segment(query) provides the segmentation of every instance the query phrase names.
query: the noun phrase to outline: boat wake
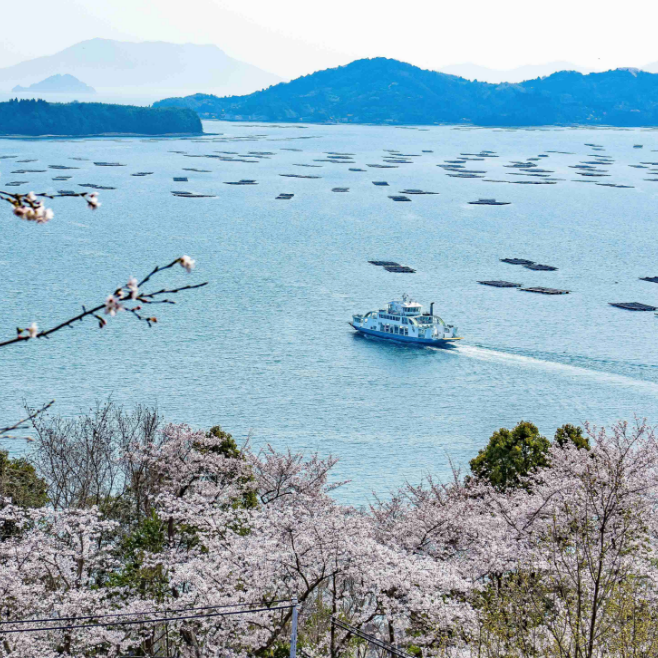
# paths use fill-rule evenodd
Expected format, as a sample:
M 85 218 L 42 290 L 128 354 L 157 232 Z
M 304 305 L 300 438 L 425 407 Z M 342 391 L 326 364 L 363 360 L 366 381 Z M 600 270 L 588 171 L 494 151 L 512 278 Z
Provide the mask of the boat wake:
M 477 346 L 467 345 L 460 345 L 459 349 L 454 354 L 482 361 L 517 367 L 549 371 L 569 377 L 577 377 L 615 386 L 634 387 L 653 394 L 658 395 L 658 383 L 621 374 L 554 361 Z

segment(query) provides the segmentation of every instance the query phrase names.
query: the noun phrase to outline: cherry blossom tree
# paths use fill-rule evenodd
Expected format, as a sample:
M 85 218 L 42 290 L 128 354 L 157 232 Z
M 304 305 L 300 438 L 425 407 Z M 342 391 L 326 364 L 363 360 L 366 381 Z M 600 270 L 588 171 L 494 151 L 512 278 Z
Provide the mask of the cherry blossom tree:
M 573 442 L 554 443 L 547 454 L 547 466 L 530 474 L 520 487 L 503 490 L 483 480 L 463 480 L 458 473 L 447 484 L 429 480 L 417 486 L 410 485 L 364 510 L 337 503 L 333 495 L 337 484 L 330 481 L 335 459 L 238 446 L 220 427 L 207 432 L 170 424 L 155 432 L 134 435 L 118 454 L 108 450 L 105 459 L 118 461 L 124 475 L 119 506 L 85 504 L 85 496 L 74 498 L 75 506 L 26 510 L 7 502 L 0 512 L 5 529 L 0 542 L 0 644 L 9 656 L 52 655 L 112 656 L 139 651 L 155 653 L 165 639 L 171 650 L 190 658 L 212 655 L 277 656 L 288 651 L 292 596 L 300 601 L 299 642 L 306 655 L 331 658 L 362 656 L 365 645 L 352 631 L 365 632 L 417 656 L 510 658 L 515 657 L 595 658 L 656 655 L 656 532 L 654 514 L 658 481 L 658 440 L 650 426 L 639 424 L 587 429 L 590 450 L 579 450 Z M 180 610 L 235 610 L 241 612 L 202 614 L 165 623 L 122 625 L 100 615 L 142 614 L 145 621 Z M 85 618 L 94 629 L 62 627 L 40 633 L 16 633 L 21 619 Z M 120 510 L 122 505 L 134 510 L 128 523 Z

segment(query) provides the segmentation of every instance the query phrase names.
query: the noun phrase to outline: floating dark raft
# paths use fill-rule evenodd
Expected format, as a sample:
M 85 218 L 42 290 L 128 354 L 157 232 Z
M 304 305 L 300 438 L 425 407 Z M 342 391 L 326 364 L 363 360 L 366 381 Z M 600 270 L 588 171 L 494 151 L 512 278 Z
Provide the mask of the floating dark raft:
M 291 193 L 281 193 L 275 198 L 278 200 L 289 200 L 293 198 L 295 194 Z
M 187 182 L 189 178 L 185 177 L 174 177 L 173 180 L 175 182 Z
M 392 267 L 400 267 L 399 263 L 391 261 L 386 261 L 370 260 L 369 263 L 372 264 L 376 266 L 387 267 L 385 266 Z
M 521 181 L 516 180 L 512 181 L 508 181 L 512 184 L 533 185 L 553 185 L 557 183 L 553 181 L 548 181 L 544 180 L 540 181 Z
M 153 174 L 155 172 L 137 172 L 132 174 L 130 175 L 136 177 L 141 177 Z
M 349 171 L 358 172 L 365 172 L 366 170 L 358 168 L 349 168 Z
M 402 195 L 393 195 L 389 196 L 389 198 L 397 202 L 409 202 L 412 200 L 407 197 Z
M 551 295 L 559 295 L 568 294 L 571 292 L 568 290 L 564 290 L 542 287 L 528 287 L 526 288 L 520 288 L 520 290 L 528 292 Z
M 49 165 L 47 166 L 51 169 L 60 170 L 75 170 L 80 169 L 77 167 L 73 167 L 61 165 Z
M 609 303 L 609 305 L 631 311 L 654 311 L 658 310 L 658 307 L 656 307 L 636 302 L 631 302 L 629 303 Z
M 425 191 L 418 189 L 405 189 L 400 192 L 401 194 L 420 195 L 436 195 L 440 193 L 435 192 Z
M 58 190 L 57 192 L 60 196 L 67 197 L 71 197 L 78 196 L 78 195 L 75 191 L 71 190 Z
M 480 284 L 494 287 L 503 288 L 520 288 L 523 284 L 509 282 L 505 281 L 499 281 L 493 280 L 495 281 L 478 281 Z
M 180 198 L 216 198 L 215 195 L 210 195 L 191 193 L 193 192 L 172 191 L 173 195 Z
M 384 169 L 391 168 L 398 168 L 397 165 L 392 165 L 372 164 L 366 164 L 367 167 Z
M 384 269 L 389 272 L 396 273 L 414 273 L 417 271 L 412 268 L 407 266 L 393 265 L 385 266 L 384 265 Z
M 336 188 L 332 188 L 332 192 L 349 192 L 349 188 L 345 187 L 334 187 Z
M 640 280 L 651 282 L 658 283 L 658 276 L 654 276 L 656 277 L 641 277 Z
M 535 264 L 534 262 L 526 259 L 516 258 L 504 258 L 499 261 L 509 264 L 518 265 L 531 265 Z
M 372 181 L 372 184 L 376 186 L 388 186 L 389 184 L 385 181 Z
M 78 186 L 88 188 L 100 190 L 113 190 L 117 189 L 115 187 L 98 185 L 97 184 L 93 184 L 87 183 L 89 184 L 78 184 Z
M 126 166 L 128 165 L 120 163 L 100 162 L 94 162 L 94 165 L 98 166 L 111 167 L 121 167 Z
M 557 267 L 546 265 L 535 263 L 530 264 L 525 264 L 524 267 L 531 270 L 540 271 L 557 271 Z
M 7 187 L 11 187 L 23 185 L 28 183 L 30 181 L 10 181 L 12 182 L 5 183 L 4 186 Z
M 496 199 L 478 199 L 480 200 L 468 202 L 469 204 L 474 205 L 492 205 L 496 206 L 503 205 L 510 205 L 511 202 L 506 202 L 496 201 Z
M 306 179 L 318 179 L 322 177 L 318 176 L 307 175 L 289 174 L 279 174 L 280 176 L 285 177 L 295 178 Z
M 255 180 L 249 179 L 241 179 L 240 181 L 236 181 L 224 182 L 224 184 L 235 185 L 254 185 L 258 184 Z

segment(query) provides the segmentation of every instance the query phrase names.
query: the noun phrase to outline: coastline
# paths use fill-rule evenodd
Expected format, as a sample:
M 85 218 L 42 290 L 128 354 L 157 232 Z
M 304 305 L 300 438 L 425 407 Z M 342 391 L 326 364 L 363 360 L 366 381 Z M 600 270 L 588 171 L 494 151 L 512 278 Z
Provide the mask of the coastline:
M 55 134 L 33 135 L 7 134 L 8 135 L 0 134 L 0 139 L 80 139 L 94 137 L 101 137 L 114 138 L 118 137 L 139 138 L 149 137 L 168 138 L 211 136 L 217 133 L 196 132 L 192 133 L 120 133 L 105 132 L 107 133 L 96 133 L 76 135 Z

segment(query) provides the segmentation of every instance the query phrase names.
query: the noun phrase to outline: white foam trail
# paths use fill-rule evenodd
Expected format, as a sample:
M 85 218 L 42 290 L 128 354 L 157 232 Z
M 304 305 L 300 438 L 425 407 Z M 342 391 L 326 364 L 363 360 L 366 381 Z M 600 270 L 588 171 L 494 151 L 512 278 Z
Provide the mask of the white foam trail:
M 467 345 L 460 345 L 458 350 L 452 353 L 483 361 L 544 370 L 588 379 L 613 386 L 635 387 L 658 396 L 658 383 L 634 378 L 628 376 L 611 373 L 553 361 L 549 361 L 527 356 L 515 354 Z

